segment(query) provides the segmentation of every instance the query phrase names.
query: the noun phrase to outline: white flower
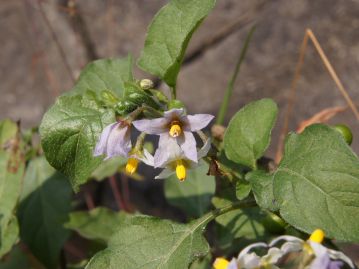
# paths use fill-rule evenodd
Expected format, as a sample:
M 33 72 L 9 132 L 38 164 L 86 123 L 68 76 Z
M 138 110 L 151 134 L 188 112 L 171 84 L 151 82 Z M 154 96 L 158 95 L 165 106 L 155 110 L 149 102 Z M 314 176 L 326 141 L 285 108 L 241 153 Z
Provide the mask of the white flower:
M 169 150 L 174 142 L 181 148 L 185 157 L 194 162 L 198 162 L 197 150 L 196 145 L 196 141 L 192 133 L 200 130 L 207 126 L 214 116 L 207 114 L 185 115 L 184 110 L 182 109 L 171 109 L 171 110 L 164 112 L 164 117 L 153 119 L 145 119 L 134 121 L 133 124 L 137 129 L 148 134 L 160 135 L 159 146 L 154 157 L 154 166 L 159 167 L 169 159 Z
M 161 168 L 165 168 L 159 175 L 154 178 L 158 179 L 165 178 L 175 173 L 176 173 L 178 179 L 182 181 L 186 179 L 186 171 L 189 169 L 195 169 L 198 165 L 198 160 L 206 156 L 211 146 L 211 142 L 208 138 L 203 147 L 197 153 L 197 149 L 196 152 L 199 159 L 195 162 L 191 160 L 186 157 L 183 151 L 177 144 L 175 140 L 169 140 L 167 151 L 167 158 L 163 160 L 156 165 Z
M 96 156 L 105 155 L 107 159 L 117 156 L 127 157 L 129 152 L 132 148 L 130 137 L 130 127 L 128 123 L 124 121 L 119 121 L 121 122 L 116 122 L 109 125 L 104 128 L 101 134 L 94 150 L 93 155 Z

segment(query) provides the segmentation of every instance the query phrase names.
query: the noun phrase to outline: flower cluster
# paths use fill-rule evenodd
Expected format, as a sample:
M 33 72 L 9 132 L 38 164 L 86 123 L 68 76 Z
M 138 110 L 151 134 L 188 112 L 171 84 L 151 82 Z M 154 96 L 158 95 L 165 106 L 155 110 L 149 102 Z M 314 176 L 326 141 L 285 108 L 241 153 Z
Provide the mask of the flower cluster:
M 243 249 L 239 254 L 237 258 L 234 258 L 230 261 L 223 258 L 217 258 L 213 265 L 214 269 L 248 269 L 271 268 L 275 269 L 280 268 L 276 265 L 280 259 L 292 253 L 301 253 L 301 268 L 316 269 L 339 269 L 346 263 L 351 268 L 355 268 L 353 262 L 345 255 L 341 252 L 329 249 L 321 244 L 324 238 L 324 232 L 317 228 L 306 242 L 301 239 L 293 236 L 280 236 L 272 241 L 268 244 L 264 243 L 255 243 Z M 268 249 L 267 253 L 262 257 L 256 254 L 253 250 L 259 248 L 263 248 Z M 282 241 L 286 242 L 279 247 L 276 246 Z
M 156 168 L 165 168 L 156 178 L 166 178 L 175 172 L 179 180 L 183 181 L 186 177 L 186 170 L 196 167 L 200 159 L 207 155 L 211 144 L 209 139 L 207 139 L 201 149 L 197 149 L 196 141 L 193 132 L 199 131 L 208 125 L 214 116 L 207 114 L 186 115 L 183 108 L 165 111 L 163 117 L 151 119 L 143 119 L 131 121 L 125 120 L 110 124 L 103 130 L 94 151 L 94 156 L 106 155 L 106 159 L 118 156 L 127 157 L 128 161 L 126 167 L 126 172 L 132 174 L 136 171 L 139 161 Z M 143 148 L 144 134 L 159 135 L 159 144 L 154 156 Z M 142 132 L 134 147 L 132 145 L 130 132 L 132 126 Z

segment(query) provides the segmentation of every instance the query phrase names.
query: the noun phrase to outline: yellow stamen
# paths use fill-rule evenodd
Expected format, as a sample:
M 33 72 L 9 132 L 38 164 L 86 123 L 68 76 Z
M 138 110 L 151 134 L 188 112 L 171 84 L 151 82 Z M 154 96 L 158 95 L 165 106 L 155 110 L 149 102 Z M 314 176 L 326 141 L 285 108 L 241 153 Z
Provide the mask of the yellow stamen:
M 175 123 L 174 125 L 173 123 L 170 129 L 169 134 L 173 137 L 178 137 L 182 132 L 181 126 L 179 124 Z
M 176 163 L 176 174 L 178 178 L 180 181 L 184 181 L 186 177 L 186 168 L 183 161 L 181 160 L 177 160 Z
M 325 235 L 324 231 L 320 229 L 316 229 L 311 235 L 309 239 L 310 241 L 318 243 L 322 243 L 322 242 L 324 239 Z
M 129 158 L 126 165 L 126 169 L 125 167 L 127 173 L 132 174 L 136 172 L 138 165 L 139 161 L 137 159 L 133 158 Z
M 213 265 L 214 269 L 226 269 L 229 264 L 229 261 L 223 258 L 216 258 L 216 259 Z

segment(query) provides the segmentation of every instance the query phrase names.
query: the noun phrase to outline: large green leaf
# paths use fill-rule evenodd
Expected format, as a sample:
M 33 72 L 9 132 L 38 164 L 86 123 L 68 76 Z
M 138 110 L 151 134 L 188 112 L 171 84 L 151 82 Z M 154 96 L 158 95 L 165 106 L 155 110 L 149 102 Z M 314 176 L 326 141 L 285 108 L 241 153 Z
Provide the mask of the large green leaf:
M 237 163 L 245 165 L 252 168 L 256 168 L 256 160 L 262 156 L 270 143 L 270 135 L 276 119 L 278 110 L 277 105 L 270 99 L 261 99 L 261 100 L 253 102 L 247 105 L 235 114 L 231 120 L 224 136 L 224 149 L 226 154 L 229 159 Z
M 328 236 L 341 240 L 359 242 L 359 161 L 357 156 L 346 143 L 340 133 L 327 126 L 316 124 L 306 128 L 302 134 L 291 134 L 287 139 L 283 158 L 277 170 L 274 174 L 274 197 L 279 202 L 281 216 L 290 224 L 299 229 L 308 233 L 317 228 L 323 229 Z
M 16 217 L 14 215 L 15 208 L 19 198 L 24 170 L 24 159 L 21 142 L 19 138 L 17 124 L 5 119 L 4 121 L 0 122 L 0 257 L 10 251 L 12 246 L 18 240 L 18 226 Z
M 94 99 L 92 99 L 91 93 L 88 92 L 82 96 L 61 96 L 57 101 L 46 113 L 43 118 L 40 128 L 43 149 L 46 157 L 50 164 L 58 170 L 68 176 L 71 181 L 73 187 L 76 191 L 79 186 L 87 180 L 95 169 L 102 161 L 101 157 L 93 157 L 93 151 L 99 136 L 105 126 L 115 121 L 114 112 L 100 107 Z
M 193 33 L 214 6 L 215 0 L 173 0 L 161 9 L 155 17 L 149 27 L 144 49 L 139 59 L 138 64 L 142 69 L 150 73 L 158 76 L 162 79 L 170 86 L 175 86 L 178 73 L 188 44 Z
M 268 174 L 261 170 L 256 170 L 258 171 L 253 171 L 247 174 L 246 175 L 246 180 L 248 180 L 252 189 L 254 195 L 257 203 L 263 209 L 268 209 L 274 211 L 278 210 L 278 206 L 274 198 L 273 191 L 273 176 L 272 174 Z
M 44 157 L 39 157 L 31 161 L 27 167 L 18 215 L 20 224 L 20 235 L 22 240 L 30 249 L 33 254 L 48 268 L 57 268 L 60 251 L 70 232 L 63 227 L 67 220 L 70 209 L 71 195 L 72 191 L 68 180 L 61 174 L 55 171 L 47 162 Z
M 0 269 L 33 269 L 33 268 L 30 264 L 29 260 L 22 250 L 17 246 L 16 245 L 8 255 L 6 259 L 2 261 L 0 261 Z
M 89 269 L 126 269 L 143 268 L 150 269 L 154 268 L 159 269 L 187 268 L 195 258 L 206 255 L 209 249 L 208 244 L 202 235 L 204 226 L 211 220 L 213 215 L 209 214 L 188 224 L 180 224 L 147 216 L 138 216 L 130 218 L 128 221 L 121 223 L 119 230 L 114 234 L 109 242 L 108 248 L 95 255 L 90 261 L 86 268 Z
M 70 215 L 70 219 L 68 223 L 66 223 L 65 227 L 74 230 L 78 233 L 85 238 L 93 240 L 99 240 L 104 243 L 107 243 L 111 236 L 118 228 L 120 223 L 126 216 L 126 214 L 122 212 L 115 212 L 109 209 L 105 208 L 98 207 L 90 211 L 84 211 L 72 212 Z
M 104 90 L 109 90 L 115 93 L 118 97 L 122 97 L 123 92 L 124 88 L 124 82 L 133 80 L 132 69 L 132 58 L 130 54 L 127 58 L 119 59 L 102 59 L 94 61 L 88 64 L 82 71 L 79 78 L 74 87 L 68 94 L 82 94 L 90 90 L 96 92 L 97 94 Z
M 183 183 L 179 181 L 176 176 L 172 176 L 165 180 L 164 188 L 165 196 L 169 203 L 181 209 L 187 213 L 191 216 L 198 217 L 202 216 L 208 209 L 210 205 L 210 198 L 214 195 L 215 189 L 215 178 L 212 176 L 207 176 L 206 174 L 208 170 L 207 166 L 202 164 L 197 168 L 193 170 L 189 170 L 186 179 Z
M 220 224 L 229 234 L 232 239 L 231 240 L 237 239 L 246 240 L 251 240 L 258 239 L 265 235 L 265 230 L 261 222 L 264 216 L 261 211 L 258 207 L 252 207 L 250 208 L 236 209 L 231 211 L 216 218 L 216 222 Z M 216 208 L 219 208 L 227 206 L 231 204 L 231 199 L 215 197 L 212 200 L 212 202 Z

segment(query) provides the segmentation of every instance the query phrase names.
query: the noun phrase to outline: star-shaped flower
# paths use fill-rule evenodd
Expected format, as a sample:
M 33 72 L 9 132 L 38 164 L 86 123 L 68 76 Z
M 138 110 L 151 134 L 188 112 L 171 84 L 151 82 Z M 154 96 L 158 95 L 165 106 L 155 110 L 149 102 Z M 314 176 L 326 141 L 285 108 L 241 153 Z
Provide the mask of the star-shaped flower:
M 101 134 L 94 150 L 93 155 L 96 156 L 105 155 L 107 159 L 117 156 L 127 157 L 129 152 L 132 147 L 130 136 L 130 125 L 124 121 L 119 121 L 121 122 L 116 122 L 109 125 L 104 128 Z
M 159 146 L 154 157 L 154 166 L 159 167 L 170 158 L 171 153 L 169 150 L 173 144 L 173 140 L 179 145 L 182 150 L 185 157 L 194 162 L 198 162 L 198 158 L 196 146 L 196 141 L 192 132 L 198 131 L 207 126 L 214 116 L 207 114 L 185 115 L 184 109 L 171 109 L 171 110 L 164 112 L 164 117 L 153 119 L 145 119 L 134 121 L 133 124 L 137 129 L 148 134 L 160 135 Z
M 307 241 L 303 241 L 302 239 L 292 236 L 281 236 L 273 240 L 268 246 L 273 246 L 277 244 L 282 240 L 287 241 L 281 246 L 281 250 L 285 253 L 296 252 L 302 251 L 310 255 L 313 255 L 314 257 L 309 266 L 309 269 L 340 269 L 343 265 L 343 261 L 348 264 L 351 268 L 355 268 L 353 262 L 342 252 L 326 248 L 326 247 L 321 244 L 324 239 L 325 233 L 320 229 L 316 229 L 311 235 Z
M 207 140 L 201 149 L 197 153 L 197 148 L 196 151 L 198 159 L 197 158 L 196 162 L 187 158 L 184 153 L 180 146 L 179 146 L 175 140 L 170 139 L 167 144 L 168 145 L 167 152 L 168 152 L 167 159 L 162 159 L 162 162 L 157 163 L 158 167 L 165 169 L 158 175 L 154 178 L 158 179 L 165 178 L 175 173 L 176 173 L 178 179 L 181 181 L 185 180 L 186 176 L 187 170 L 196 168 L 198 165 L 198 160 L 199 160 L 206 156 L 211 146 L 211 142 L 209 138 Z

